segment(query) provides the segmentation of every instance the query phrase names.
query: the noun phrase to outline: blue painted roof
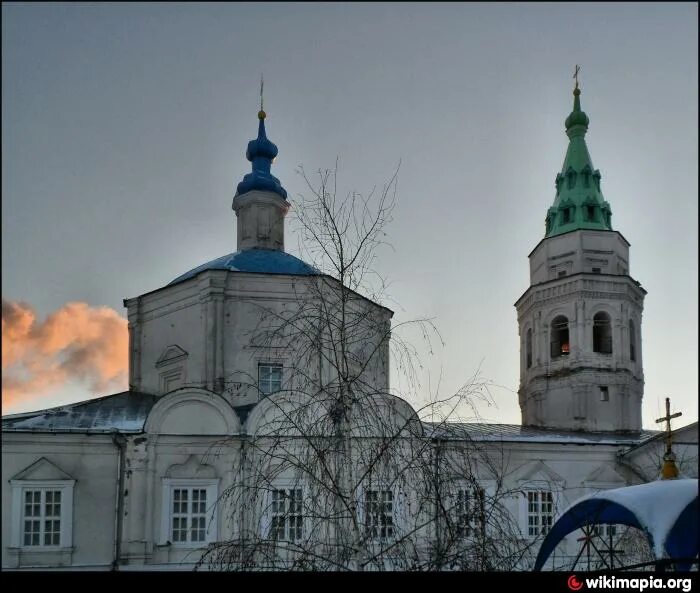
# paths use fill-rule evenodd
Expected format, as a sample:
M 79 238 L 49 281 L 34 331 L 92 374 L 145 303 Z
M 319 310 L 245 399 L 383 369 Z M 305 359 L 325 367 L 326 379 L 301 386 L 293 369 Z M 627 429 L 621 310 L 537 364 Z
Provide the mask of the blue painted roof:
M 168 284 L 172 285 L 194 277 L 201 272 L 208 270 L 225 270 L 239 272 L 274 274 L 305 275 L 316 275 L 321 274 L 318 270 L 299 259 L 283 251 L 264 249 L 250 249 L 232 253 L 210 261 L 195 268 L 178 277 Z
M 539 571 L 558 544 L 566 535 L 589 524 L 618 524 L 631 526 L 643 530 L 657 560 L 666 557 L 686 560 L 678 563 L 678 570 L 690 570 L 687 560 L 698 556 L 698 515 L 700 511 L 698 500 L 698 479 L 669 479 L 609 490 L 584 497 L 568 508 L 550 529 L 541 546 L 535 565 L 534 570 Z
M 254 190 L 269 191 L 275 193 L 286 200 L 287 192 L 282 186 L 278 178 L 270 173 L 271 165 L 278 152 L 277 146 L 266 137 L 264 121 L 265 114 L 262 110 L 259 115 L 259 124 L 258 137 L 249 142 L 246 153 L 246 157 L 252 164 L 252 171 L 246 175 L 237 187 L 237 195 Z

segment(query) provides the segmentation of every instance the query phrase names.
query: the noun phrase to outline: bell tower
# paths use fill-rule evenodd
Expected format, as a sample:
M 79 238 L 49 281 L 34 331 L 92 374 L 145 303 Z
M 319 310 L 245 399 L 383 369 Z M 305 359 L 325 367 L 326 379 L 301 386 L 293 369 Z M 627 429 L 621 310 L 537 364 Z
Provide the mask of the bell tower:
M 601 193 L 601 174 L 593 165 L 585 140 L 590 118 L 581 110 L 580 91 L 577 78 L 575 89 L 573 110 L 564 122 L 569 143 L 561 171 L 555 176 L 555 203 L 547 210 L 545 236 L 530 254 L 530 286 L 516 303 L 520 338 L 520 376 L 519 399 L 523 425 L 565 430 L 632 432 L 641 431 L 641 406 L 643 391 L 641 332 L 643 301 L 646 291 L 630 275 L 629 244 L 622 234 L 612 228 L 610 206 Z

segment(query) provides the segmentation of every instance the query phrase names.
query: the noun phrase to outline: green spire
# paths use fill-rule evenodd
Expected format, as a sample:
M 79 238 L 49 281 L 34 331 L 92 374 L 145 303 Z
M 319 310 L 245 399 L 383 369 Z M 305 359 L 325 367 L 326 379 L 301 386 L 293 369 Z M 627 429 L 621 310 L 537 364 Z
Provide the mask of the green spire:
M 561 171 L 555 178 L 556 195 L 553 205 L 547 212 L 545 237 L 549 237 L 580 229 L 603 230 L 611 230 L 611 210 L 600 189 L 601 173 L 594 168 L 585 141 L 585 136 L 588 129 L 589 118 L 581 109 L 578 79 L 574 91 L 574 108 L 565 121 L 566 133 L 569 138 L 569 144 Z

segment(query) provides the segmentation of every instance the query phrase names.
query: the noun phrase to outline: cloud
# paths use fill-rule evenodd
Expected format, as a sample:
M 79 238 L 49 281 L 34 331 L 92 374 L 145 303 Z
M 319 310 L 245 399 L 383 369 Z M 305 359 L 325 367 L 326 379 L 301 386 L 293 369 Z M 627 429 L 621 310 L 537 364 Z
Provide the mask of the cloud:
M 15 302 L 2 299 L 2 407 L 15 407 L 33 400 L 39 400 L 71 382 L 85 383 L 91 391 L 100 392 L 109 389 L 126 389 L 128 382 L 128 338 L 127 321 L 110 307 L 92 307 L 83 302 L 69 302 L 40 322 L 31 306 L 24 302 Z

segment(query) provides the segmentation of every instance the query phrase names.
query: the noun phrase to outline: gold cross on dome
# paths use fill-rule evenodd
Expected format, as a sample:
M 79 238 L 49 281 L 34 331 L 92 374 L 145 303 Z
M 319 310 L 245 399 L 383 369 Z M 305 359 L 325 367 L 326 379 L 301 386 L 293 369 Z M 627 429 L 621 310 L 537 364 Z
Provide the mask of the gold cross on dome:
M 682 412 L 671 414 L 670 409 L 670 398 L 665 398 L 666 414 L 665 416 L 660 418 L 655 421 L 657 423 L 666 422 L 666 431 L 667 451 L 670 451 L 671 445 L 671 419 L 679 417 L 682 415 Z
M 579 65 L 575 65 L 575 71 L 573 77 L 575 80 L 575 88 L 578 88 L 579 85 L 578 76 L 580 70 L 580 66 Z

